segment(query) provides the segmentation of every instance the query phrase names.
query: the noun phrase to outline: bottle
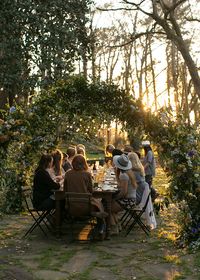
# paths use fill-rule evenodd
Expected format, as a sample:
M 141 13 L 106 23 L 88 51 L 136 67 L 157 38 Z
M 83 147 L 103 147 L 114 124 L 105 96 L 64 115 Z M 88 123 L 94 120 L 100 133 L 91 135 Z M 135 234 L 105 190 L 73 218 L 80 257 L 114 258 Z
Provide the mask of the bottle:
M 95 172 L 96 173 L 97 172 L 96 163 L 97 162 L 94 162 L 93 169 L 93 174 Z
M 94 182 L 97 182 L 97 178 L 96 177 L 97 173 L 96 162 L 94 162 L 93 169 L 93 174 Z

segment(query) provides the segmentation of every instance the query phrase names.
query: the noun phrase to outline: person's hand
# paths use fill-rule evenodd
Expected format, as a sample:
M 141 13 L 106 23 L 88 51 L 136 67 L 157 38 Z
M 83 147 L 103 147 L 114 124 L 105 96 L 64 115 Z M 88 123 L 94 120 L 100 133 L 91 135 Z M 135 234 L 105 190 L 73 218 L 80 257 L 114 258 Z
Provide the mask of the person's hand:
M 63 179 L 61 175 L 60 176 L 56 176 L 55 178 L 56 182 L 59 182 Z

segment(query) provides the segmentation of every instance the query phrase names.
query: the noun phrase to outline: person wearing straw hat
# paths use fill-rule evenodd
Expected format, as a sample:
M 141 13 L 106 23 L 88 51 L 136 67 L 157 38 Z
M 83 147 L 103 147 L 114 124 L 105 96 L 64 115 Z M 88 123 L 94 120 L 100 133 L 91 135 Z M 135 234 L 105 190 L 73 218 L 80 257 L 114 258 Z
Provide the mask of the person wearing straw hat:
M 136 195 L 136 190 L 137 186 L 135 178 L 132 169 L 132 164 L 127 155 L 123 154 L 121 155 L 117 155 L 113 157 L 113 166 L 115 167 L 118 184 L 119 193 L 116 196 L 112 203 L 112 207 L 111 228 L 111 234 L 118 234 L 120 227 L 118 223 L 118 217 L 117 213 L 122 210 L 122 209 L 121 205 L 124 204 L 127 199 L 131 200 L 135 205 Z

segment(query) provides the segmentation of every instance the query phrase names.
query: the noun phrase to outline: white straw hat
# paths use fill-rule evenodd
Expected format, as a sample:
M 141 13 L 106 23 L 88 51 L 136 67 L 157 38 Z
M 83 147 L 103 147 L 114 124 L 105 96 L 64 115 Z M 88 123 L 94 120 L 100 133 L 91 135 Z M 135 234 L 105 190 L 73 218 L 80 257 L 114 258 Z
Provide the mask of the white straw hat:
M 116 167 L 122 170 L 128 170 L 132 168 L 132 164 L 127 155 L 123 154 L 119 156 L 119 155 L 114 156 L 113 159 L 113 163 L 115 166 Z
M 150 145 L 150 141 L 146 140 L 144 141 L 142 141 L 142 146 L 149 146 Z

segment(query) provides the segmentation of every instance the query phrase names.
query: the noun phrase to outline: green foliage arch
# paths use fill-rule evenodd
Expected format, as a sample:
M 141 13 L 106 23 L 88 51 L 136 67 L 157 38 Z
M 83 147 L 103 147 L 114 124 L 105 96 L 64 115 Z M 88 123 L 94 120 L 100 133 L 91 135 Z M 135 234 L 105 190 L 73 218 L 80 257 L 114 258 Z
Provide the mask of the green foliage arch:
M 1 121 L 0 140 L 0 152 L 2 160 L 0 164 L 1 175 L 1 189 L 5 187 L 7 191 L 6 206 L 6 211 L 11 212 L 19 210 L 21 206 L 20 195 L 21 187 L 30 183 L 30 177 L 35 166 L 35 163 L 42 151 L 54 149 L 59 141 L 59 137 L 64 134 L 70 142 L 74 135 L 82 133 L 89 139 L 92 134 L 96 132 L 103 123 L 108 123 L 114 120 L 120 121 L 129 134 L 131 139 L 134 139 L 134 135 L 145 133 L 157 146 L 158 151 L 162 164 L 165 169 L 170 180 L 169 195 L 179 206 L 182 211 L 182 225 L 180 234 L 186 242 L 200 242 L 199 238 L 200 228 L 200 176 L 199 131 L 195 128 L 187 125 L 180 116 L 176 119 L 168 114 L 167 111 L 162 111 L 155 115 L 143 110 L 142 104 L 127 93 L 114 85 L 108 85 L 104 83 L 91 83 L 80 77 L 72 77 L 67 80 L 59 82 L 52 88 L 41 93 L 30 105 L 23 109 L 19 107 L 10 109 L 10 112 L 5 113 Z

